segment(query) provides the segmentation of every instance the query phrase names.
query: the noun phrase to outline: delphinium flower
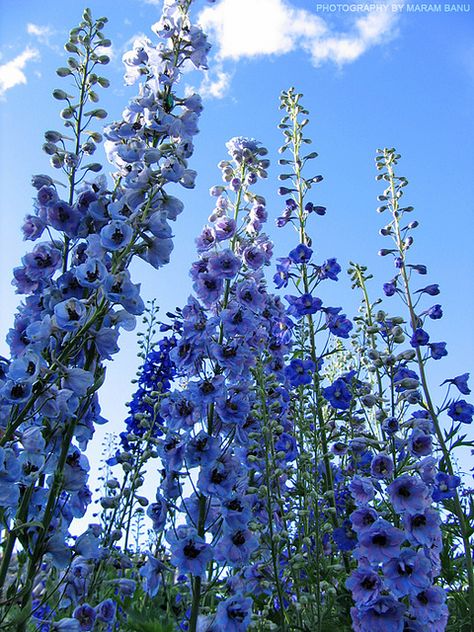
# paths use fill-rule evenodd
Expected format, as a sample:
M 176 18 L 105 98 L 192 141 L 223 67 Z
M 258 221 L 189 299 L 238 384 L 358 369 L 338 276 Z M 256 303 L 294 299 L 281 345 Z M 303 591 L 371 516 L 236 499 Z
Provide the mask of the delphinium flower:
M 48 591 L 54 589 L 59 573 L 70 561 L 75 549 L 69 546 L 69 526 L 72 520 L 83 516 L 91 499 L 87 484 L 89 466 L 83 454 L 93 434 L 95 423 L 103 423 L 96 392 L 104 380 L 104 362 L 117 352 L 120 329 L 133 329 L 135 318 L 144 308 L 139 285 L 133 282 L 128 267 L 134 256 L 140 256 L 156 268 L 168 262 L 172 244 L 169 222 L 181 212 L 183 204 L 164 189 L 169 182 L 178 182 L 186 188 L 193 186 L 195 173 L 187 167 L 201 107 L 199 96 L 179 97 L 174 88 L 186 60 L 203 69 L 208 45 L 203 31 L 189 23 L 190 0 L 164 2 L 163 19 L 167 25 L 167 43 L 154 46 L 148 41 L 139 54 L 125 55 L 126 65 L 141 82 L 139 96 L 125 109 L 124 120 L 106 127 L 107 153 L 116 168 L 113 191 L 109 189 L 104 176 L 93 176 L 102 166 L 88 160 L 103 136 L 92 128 L 94 121 L 106 118 L 106 112 L 95 105 L 98 101 L 97 86 L 107 87 L 109 81 L 96 72 L 110 60 L 100 49 L 111 45 L 102 32 L 106 19 L 93 20 L 87 9 L 79 26 L 72 30 L 65 49 L 71 54 L 66 66 L 58 69 L 58 76 L 71 78 L 77 95 L 58 88 L 52 95 L 66 105 L 60 113 L 68 132 L 46 131 L 44 149 L 67 182 L 65 200 L 58 182 L 46 174 L 33 177 L 35 213 L 26 218 L 23 230 L 25 239 L 37 242 L 15 270 L 13 282 L 18 292 L 26 295 L 7 337 L 13 356 L 0 381 L 3 466 L 14 453 L 18 466 L 8 471 L 10 490 L 3 507 L 6 538 L 0 571 L 0 584 L 4 594 L 9 565 L 17 540 L 25 552 L 24 571 L 18 575 L 17 589 L 21 595 L 21 613 L 14 614 L 11 597 L 4 601 L 4 623 L 24 630 L 31 608 L 31 592 L 43 558 L 53 565 Z
M 266 177 L 268 162 L 265 149 L 254 139 L 236 137 L 226 144 L 231 159 L 218 163 L 225 183 L 210 190 L 216 205 L 196 243 L 200 258 L 190 266 L 194 292 L 183 309 L 177 311 L 174 323 L 176 343 L 169 357 L 186 381 L 162 400 L 160 410 L 164 435 L 157 439 L 157 450 L 163 466 L 163 480 L 157 493 L 169 510 L 156 523 L 157 534 L 165 531 L 170 560 L 188 588 L 187 607 L 180 605 L 186 627 L 192 631 L 202 624 L 202 596 L 211 584 L 221 597 L 219 608 L 206 614 L 210 626 L 229 625 L 229 629 L 244 630 L 249 626 L 252 598 L 246 596 L 245 576 L 258 555 L 265 562 L 265 553 L 258 551 L 260 531 L 268 529 L 270 518 L 260 497 L 265 475 L 265 454 L 261 453 L 262 420 L 257 405 L 256 371 L 281 374 L 286 347 L 273 332 L 284 313 L 282 302 L 266 291 L 262 268 L 270 262 L 272 244 L 261 230 L 266 218 L 265 199 L 251 190 L 257 179 Z M 295 447 L 291 437 L 291 426 L 281 418 L 279 458 L 284 463 L 287 452 L 291 461 Z M 274 393 L 272 399 L 277 404 L 280 393 Z M 225 585 L 233 596 L 225 598 Z
M 407 179 L 394 173 L 400 157 L 394 148 L 379 151 L 376 160 L 377 168 L 380 172 L 377 178 L 385 182 L 386 187 L 380 199 L 383 205 L 377 210 L 390 213 L 390 220 L 382 233 L 393 240 L 393 247 L 389 254 L 394 260 L 398 292 L 407 307 L 407 323 L 405 331 L 414 349 L 412 366 L 416 372 L 422 397 L 422 409 L 413 423 L 415 437 L 410 444 L 411 451 L 421 450 L 421 456 L 429 457 L 431 444 L 426 437 L 431 435 L 433 448 L 439 450 L 439 471 L 434 477 L 424 478 L 431 489 L 433 499 L 451 513 L 456 524 L 455 536 L 460 547 L 464 549 L 463 567 L 468 588 L 466 597 L 469 605 L 471 627 L 474 627 L 474 575 L 471 552 L 468 507 L 462 501 L 458 489 L 460 482 L 451 456 L 456 447 L 464 443 L 472 446 L 472 442 L 466 442 L 458 436 L 462 423 L 471 423 L 474 407 L 465 400 L 458 397 L 449 399 L 449 390 L 444 402 L 437 407 L 428 385 L 428 366 L 431 361 L 437 361 L 447 354 L 446 342 L 435 342 L 428 330 L 430 320 L 438 320 L 443 316 L 440 304 L 430 305 L 431 298 L 440 294 L 439 285 L 432 283 L 413 289 L 417 274 L 427 275 L 427 268 L 422 264 L 410 262 L 414 241 L 413 232 L 419 226 L 416 220 L 407 221 L 405 217 L 413 212 L 413 207 L 402 205 Z M 455 385 L 462 394 L 469 395 L 468 373 L 445 381 L 450 386 Z M 446 433 L 442 427 L 444 414 L 450 418 L 450 429 Z
M 412 211 L 411 207 L 402 208 L 400 202 L 407 179 L 396 177 L 392 170 L 399 157 L 391 150 L 385 150 L 378 158 L 378 168 L 386 168 L 380 177 L 389 183 L 380 200 L 384 204 L 378 211 L 391 210 L 393 220 L 380 232 L 385 236 L 393 236 L 396 248 L 381 250 L 381 256 L 393 256 L 396 272 L 390 291 L 384 286 L 386 296 L 402 294 L 408 309 L 408 322 L 402 317 L 389 315 L 369 300 L 366 283 L 371 277 L 363 266 L 352 264 L 350 271 L 354 285 L 360 288 L 364 297 L 354 344 L 361 361 L 361 368 L 373 386 L 371 395 L 360 398 L 366 422 L 363 433 L 374 451 L 369 469 L 375 490 L 371 497 L 353 496 L 356 506 L 350 517 L 358 541 L 355 550 L 359 565 L 346 582 L 356 605 L 351 611 L 354 628 L 361 631 L 373 629 L 376 621 L 386 629 L 416 629 L 420 604 L 430 599 L 424 595 L 435 595 L 439 605 L 431 611 L 430 627 L 444 631 L 447 620 L 446 592 L 434 582 L 443 582 L 441 559 L 443 542 L 441 518 L 447 510 L 458 514 L 454 500 L 461 481 L 453 472 L 438 420 L 439 414 L 450 409 L 451 401 L 436 410 L 427 387 L 427 363 L 440 358 L 446 344 L 431 343 L 426 326 L 431 313 L 438 320 L 442 315 L 440 305 L 418 312 L 418 303 L 424 295 L 435 296 L 440 292 L 436 285 L 426 286 L 416 294 L 410 290 L 411 275 L 428 273 L 425 266 L 407 264 L 407 253 L 414 243 L 410 233 L 417 226 L 417 222 L 411 222 L 401 229 L 403 215 Z M 357 582 L 367 571 L 382 595 L 389 595 L 392 605 L 375 606 L 379 599 L 375 593 L 369 603 Z M 468 392 L 467 375 L 459 376 L 461 389 Z M 463 541 L 463 517 L 457 529 L 459 542 Z M 465 586 L 469 583 L 469 560 L 466 565 L 468 571 Z M 457 384 L 454 378 L 446 381 L 450 386 Z M 452 505 L 441 505 L 446 498 Z
M 286 340 L 293 342 L 281 384 L 290 390 L 289 416 L 295 423 L 294 433 L 298 441 L 298 452 L 295 463 L 296 474 L 291 477 L 292 492 L 285 513 L 293 518 L 286 523 L 290 546 L 283 542 L 279 548 L 281 555 L 280 564 L 285 602 L 281 604 L 288 622 L 304 627 L 316 628 L 326 620 L 337 620 L 342 626 L 348 623 L 348 610 L 336 612 L 325 594 L 326 590 L 339 582 L 330 561 L 347 566 L 349 558 L 347 554 L 355 545 L 355 536 L 345 512 L 344 486 L 339 467 L 334 465 L 330 449 L 332 443 L 346 452 L 346 445 L 338 440 L 339 428 L 351 423 L 354 416 L 354 393 L 366 388 L 355 379 L 341 342 L 349 337 L 353 326 L 340 307 L 326 306 L 320 296 L 320 284 L 337 282 L 341 267 L 334 257 L 318 263 L 316 247 L 311 238 L 308 226 L 313 217 L 325 215 L 326 209 L 307 199 L 314 194 L 313 186 L 322 180 L 322 176 L 306 175 L 317 152 L 304 153 L 304 146 L 312 141 L 305 137 L 308 113 L 301 103 L 302 95 L 291 89 L 281 95 L 281 108 L 286 112 L 280 124 L 285 139 L 280 151 L 283 156 L 280 161 L 286 171 L 279 176 L 285 185 L 278 190 L 285 200 L 285 208 L 276 226 L 293 225 L 299 240 L 285 257 L 279 259 L 274 281 L 277 288 L 285 288 L 285 300 L 288 305 L 283 330 Z M 304 601 L 307 605 L 303 613 L 297 605 Z

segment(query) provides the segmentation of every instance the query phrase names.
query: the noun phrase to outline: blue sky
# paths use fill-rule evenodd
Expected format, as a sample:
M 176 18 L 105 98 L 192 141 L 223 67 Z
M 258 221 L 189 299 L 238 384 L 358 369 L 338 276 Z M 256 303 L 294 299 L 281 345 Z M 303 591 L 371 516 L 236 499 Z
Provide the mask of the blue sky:
M 400 3 L 345 4 L 317 3 L 312 0 L 219 0 L 214 6 L 197 1 L 195 13 L 206 27 L 213 46 L 208 76 L 186 75 L 184 82 L 203 89 L 205 105 L 191 165 L 199 174 L 195 191 L 177 191 L 187 205 L 175 228 L 175 248 L 170 265 L 158 272 L 137 264 L 133 273 L 135 281 L 141 280 L 144 298 L 156 297 L 164 312 L 184 303 L 191 289 L 187 272 L 194 255 L 194 241 L 213 206 L 207 190 L 220 179 L 215 164 L 225 157 L 225 142 L 234 135 L 254 136 L 268 146 L 274 156 L 280 143 L 278 98 L 280 91 L 293 85 L 306 96 L 304 101 L 311 114 L 310 134 L 320 155 L 314 168 L 326 178 L 316 191 L 314 202 L 328 207 L 327 217 L 317 219 L 312 232 L 318 261 L 335 255 L 345 270 L 350 259 L 369 266 L 376 278 L 371 287 L 374 298 L 393 273 L 389 261 L 376 257 L 378 249 L 387 245 L 377 233 L 385 218 L 375 213 L 380 186 L 375 180 L 374 156 L 376 147 L 395 146 L 402 155 L 400 170 L 410 181 L 407 197 L 421 226 L 415 240 L 416 263 L 427 263 L 430 282 L 440 283 L 445 318 L 432 324 L 432 340 L 447 340 L 449 356 L 434 367 L 433 384 L 471 369 L 473 353 L 474 263 L 472 243 L 474 195 L 473 178 L 474 6 L 464 2 L 456 12 L 444 4 Z M 4 337 L 18 301 L 10 285 L 11 270 L 28 248 L 19 235 L 22 219 L 32 208 L 31 174 L 51 172 L 46 155 L 42 153 L 43 131 L 59 126 L 58 104 L 51 96 L 52 89 L 67 86 L 54 73 L 65 57 L 61 45 L 87 5 L 95 17 L 105 15 L 110 19 L 105 31 L 113 42 L 113 59 L 105 71 L 113 86 L 102 94 L 101 106 L 109 111 L 109 120 L 115 120 L 136 89 L 123 87 L 121 57 L 139 33 L 155 38 L 149 27 L 159 19 L 160 2 L 103 0 L 78 1 L 42 0 L 0 0 L 0 176 L 1 302 L 0 353 L 7 353 Z M 134 334 L 121 337 L 121 353 L 111 365 L 101 399 L 105 416 L 112 421 L 103 431 L 120 432 L 133 369 L 136 364 Z M 329 304 L 342 305 L 349 315 L 356 312 L 358 301 L 345 278 L 330 286 Z M 283 202 L 276 194 L 278 168 L 275 157 L 268 180 L 260 190 L 266 196 L 271 219 L 279 215 Z M 275 242 L 275 256 L 284 256 L 296 241 L 290 229 L 277 230 L 270 221 L 268 229 Z M 399 306 L 393 299 L 386 308 L 395 312 Z

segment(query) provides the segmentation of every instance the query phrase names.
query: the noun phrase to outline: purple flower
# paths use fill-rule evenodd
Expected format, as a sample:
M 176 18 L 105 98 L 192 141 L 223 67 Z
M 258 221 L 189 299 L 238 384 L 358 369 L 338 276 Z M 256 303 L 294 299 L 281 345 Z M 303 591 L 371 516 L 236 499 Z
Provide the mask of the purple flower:
M 231 279 L 237 274 L 241 266 L 241 260 L 230 250 L 228 249 L 211 256 L 210 255 L 208 268 L 210 273 L 214 275 L 216 278 L 223 279 Z
M 350 551 L 354 549 L 357 545 L 357 536 L 356 532 L 352 529 L 352 525 L 350 520 L 347 519 L 343 521 L 342 526 L 334 529 L 333 534 L 333 538 L 339 551 Z
M 359 533 L 364 530 L 370 528 L 371 525 L 377 520 L 378 516 L 377 512 L 373 508 L 366 506 L 362 506 L 351 513 L 350 518 L 352 525 L 353 530 Z
M 371 463 L 371 475 L 378 479 L 384 479 L 389 478 L 392 476 L 394 469 L 393 461 L 391 457 L 385 454 L 381 453 L 374 457 Z
M 419 429 L 415 429 L 412 433 L 409 438 L 408 445 L 410 451 L 412 455 L 417 457 L 426 456 L 432 453 L 432 446 L 433 440 L 431 435 L 426 433 Z
M 437 343 L 430 343 L 429 345 L 431 357 L 436 360 L 438 360 L 447 355 L 448 353 L 446 349 L 446 343 L 444 342 L 439 342 Z
M 349 484 L 348 488 L 352 496 L 357 504 L 361 505 L 365 505 L 373 499 L 375 494 L 374 488 L 372 482 L 369 478 L 355 475 Z
M 162 579 L 162 574 L 166 567 L 160 560 L 154 557 L 149 552 L 147 555 L 147 561 L 144 566 L 140 570 L 140 576 L 144 578 L 145 582 L 144 588 L 149 597 L 153 597 L 157 595 Z
M 326 318 L 326 323 L 330 332 L 334 335 L 341 338 L 349 338 L 349 333 L 353 327 L 352 322 L 347 318 L 345 314 L 335 314 L 328 311 Z
M 337 262 L 336 258 L 330 258 L 324 262 L 321 266 L 317 266 L 317 270 L 318 276 L 321 280 L 328 279 L 336 281 L 338 280 L 338 275 L 341 271 L 341 266 Z
M 410 513 L 418 513 L 423 511 L 430 504 L 429 490 L 425 483 L 420 479 L 416 477 L 404 474 L 393 481 L 387 488 L 394 510 L 399 513 L 407 512 Z
M 461 393 L 465 395 L 469 395 L 471 391 L 468 385 L 469 373 L 465 373 L 452 379 L 445 380 L 442 384 L 448 383 L 456 386 Z
M 251 554 L 258 548 L 258 538 L 247 528 L 243 528 L 239 526 L 233 530 L 227 526 L 224 529 L 223 535 L 215 548 L 215 559 L 223 564 L 225 563 L 232 568 L 245 565 L 249 562 Z
M 286 295 L 285 298 L 290 305 L 287 311 L 287 314 L 299 317 L 310 314 L 314 314 L 321 309 L 322 305 L 321 299 L 314 297 L 310 293 L 306 293 L 299 296 Z
M 447 607 L 445 603 L 446 599 L 445 591 L 440 586 L 431 586 L 410 599 L 411 607 L 411 612 L 416 619 L 432 624 L 436 623 L 440 620 L 447 620 Z
M 86 603 L 76 608 L 73 613 L 73 617 L 79 621 L 80 626 L 80 630 L 89 631 L 93 629 L 97 615 L 95 609 Z
M 107 250 L 114 251 L 123 248 L 129 244 L 132 238 L 133 230 L 130 225 L 123 221 L 119 220 L 113 220 L 110 222 L 100 230 L 101 245 Z

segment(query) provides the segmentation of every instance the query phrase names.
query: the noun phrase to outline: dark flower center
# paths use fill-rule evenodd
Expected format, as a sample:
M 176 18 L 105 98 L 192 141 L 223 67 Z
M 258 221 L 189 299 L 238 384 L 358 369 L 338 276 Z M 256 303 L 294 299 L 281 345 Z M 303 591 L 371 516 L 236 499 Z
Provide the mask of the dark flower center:
M 421 515 L 416 515 L 412 520 L 412 527 L 418 528 L 419 527 L 425 526 L 427 522 L 426 518 L 424 515 L 420 514 Z
M 246 540 L 244 533 L 240 530 L 236 532 L 235 532 L 232 537 L 232 541 L 236 546 L 240 546 L 244 544 Z
M 380 546 L 384 546 L 388 543 L 387 536 L 384 534 L 377 534 L 373 536 L 372 540 L 373 544 L 375 544 Z
M 194 559 L 200 554 L 200 552 L 192 541 L 189 541 L 185 546 L 183 549 L 184 554 L 187 558 Z
M 374 577 L 365 577 L 361 583 L 360 585 L 365 589 L 367 590 L 371 590 L 375 587 L 376 581 Z

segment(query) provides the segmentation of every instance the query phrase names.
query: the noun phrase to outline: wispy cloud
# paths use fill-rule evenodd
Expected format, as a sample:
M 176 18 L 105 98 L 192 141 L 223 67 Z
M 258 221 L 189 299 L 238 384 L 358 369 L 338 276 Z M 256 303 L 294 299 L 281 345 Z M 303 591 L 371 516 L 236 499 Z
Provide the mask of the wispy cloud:
M 39 42 L 44 44 L 49 45 L 49 41 L 51 37 L 55 32 L 50 26 L 46 26 L 39 25 L 32 23 L 28 23 L 26 27 L 27 33 L 37 38 Z
M 0 100 L 4 100 L 6 92 L 15 86 L 21 84 L 27 84 L 27 79 L 23 70 L 29 61 L 37 60 L 40 58 L 39 51 L 36 49 L 28 46 L 17 56 L 13 59 L 1 65 L 0 66 Z
M 276 56 L 283 55 L 296 50 L 303 50 L 308 54 L 312 65 L 319 65 L 325 62 L 333 62 L 340 66 L 347 63 L 353 62 L 369 49 L 396 36 L 395 24 L 399 14 L 392 11 L 390 2 L 379 3 L 377 11 L 355 14 L 352 22 L 344 32 L 336 30 L 314 11 L 297 8 L 287 0 L 222 0 L 217 5 L 203 9 L 199 16 L 199 21 L 208 34 L 216 49 L 215 57 L 221 64 L 230 60 L 237 61 L 243 58 L 250 58 L 268 55 Z M 214 96 L 222 97 L 229 82 L 227 77 L 227 84 L 223 80 L 220 88 Z M 229 74 L 222 68 L 223 75 Z

